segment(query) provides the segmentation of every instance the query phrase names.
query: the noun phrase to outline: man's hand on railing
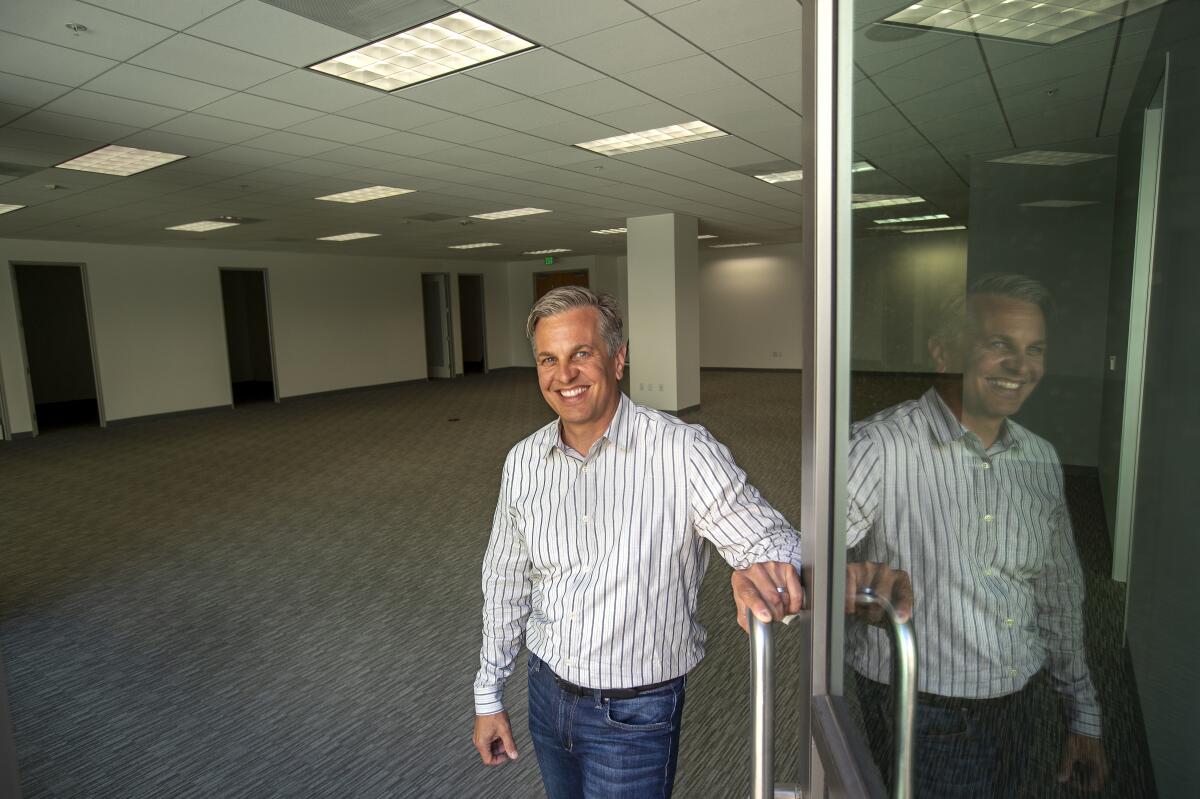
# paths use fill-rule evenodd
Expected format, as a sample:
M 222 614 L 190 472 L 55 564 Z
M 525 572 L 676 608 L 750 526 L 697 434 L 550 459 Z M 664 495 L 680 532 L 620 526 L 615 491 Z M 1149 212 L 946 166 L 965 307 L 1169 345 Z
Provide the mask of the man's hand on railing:
M 857 614 L 871 624 L 879 625 L 885 622 L 885 610 L 877 604 L 859 604 L 856 596 L 867 588 L 869 593 L 889 600 L 895 609 L 898 621 L 905 622 L 911 619 L 913 610 L 913 591 L 909 573 L 878 562 L 855 562 L 847 564 L 845 600 L 845 613 Z
M 738 624 L 745 631 L 749 632 L 746 614 L 748 608 L 761 622 L 781 621 L 785 616 L 797 613 L 804 607 L 804 592 L 798 573 L 790 563 L 776 562 L 756 563 L 745 569 L 733 571 L 731 578 L 732 589 L 737 611 Z

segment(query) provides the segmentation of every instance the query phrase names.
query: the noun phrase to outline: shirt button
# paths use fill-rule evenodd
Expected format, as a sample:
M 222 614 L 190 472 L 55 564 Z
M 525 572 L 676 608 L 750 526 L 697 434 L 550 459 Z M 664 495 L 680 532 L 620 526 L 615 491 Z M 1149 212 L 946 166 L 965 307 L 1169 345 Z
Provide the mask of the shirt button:
M 993 575 L 993 570 L 990 568 L 986 568 L 983 572 L 984 575 L 989 577 Z
M 992 522 L 994 518 L 992 514 L 985 514 L 982 518 L 982 522 L 988 523 Z
M 1006 618 L 1004 621 L 1005 626 L 1009 627 L 1013 626 L 1015 622 L 1014 619 L 1010 618 Z
M 980 465 L 983 470 L 987 470 L 991 468 L 991 464 L 985 461 Z
M 573 621 L 578 619 L 578 614 L 573 612 L 568 614 L 568 619 Z
M 589 515 L 583 515 L 582 518 L 582 523 L 586 525 L 587 524 L 589 524 L 591 520 Z
M 582 472 L 586 473 L 587 472 L 589 467 L 586 464 L 582 466 Z
M 1014 677 L 1018 676 L 1019 672 L 1016 668 L 1010 668 L 1009 671 L 1009 676 Z

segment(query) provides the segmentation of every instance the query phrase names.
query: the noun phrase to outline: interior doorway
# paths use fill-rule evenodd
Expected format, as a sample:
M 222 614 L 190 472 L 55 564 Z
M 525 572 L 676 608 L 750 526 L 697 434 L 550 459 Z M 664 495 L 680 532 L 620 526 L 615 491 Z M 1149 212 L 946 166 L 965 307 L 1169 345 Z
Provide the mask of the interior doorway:
M 451 300 L 449 275 L 445 273 L 422 274 L 423 301 L 428 377 L 432 379 L 452 378 L 455 374 L 453 356 L 453 347 L 451 317 Z
M 74 427 L 104 425 L 96 365 L 94 341 L 86 290 L 86 277 L 82 265 L 12 264 L 13 283 L 32 414 L 33 435 L 53 430 Z
M 534 274 L 535 288 L 535 302 L 552 289 L 565 286 L 576 286 L 589 287 L 589 277 L 587 269 L 578 271 L 546 272 Z
M 270 320 L 269 295 L 266 270 L 221 268 L 220 275 L 231 386 L 231 402 L 235 406 L 256 402 L 277 402 L 278 398 Z
M 463 370 L 464 374 L 482 374 L 487 372 L 487 346 L 484 289 L 484 279 L 482 275 L 460 274 L 458 279 Z

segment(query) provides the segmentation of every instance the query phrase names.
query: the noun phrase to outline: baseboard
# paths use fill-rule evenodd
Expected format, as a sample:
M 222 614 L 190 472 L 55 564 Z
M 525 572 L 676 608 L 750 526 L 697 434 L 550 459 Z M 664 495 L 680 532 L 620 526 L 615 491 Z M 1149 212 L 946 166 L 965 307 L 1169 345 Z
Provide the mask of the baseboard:
M 803 369 L 797 368 L 768 368 L 746 367 L 722 367 L 700 367 L 700 372 L 749 372 L 772 373 L 801 373 Z
M 32 431 L 24 431 L 22 432 L 13 432 L 11 435 L 11 440 L 31 439 L 34 437 Z
M 232 406 L 228 404 L 217 405 L 137 416 L 106 420 L 106 427 L 120 427 L 143 422 L 160 420 L 224 410 L 230 410 Z
M 427 377 L 404 380 L 334 389 L 284 396 L 280 396 L 279 401 L 283 402 L 298 399 L 320 397 L 342 394 L 396 387 L 408 384 L 429 382 Z
M 675 411 L 667 411 L 667 412 L 677 416 L 687 413 L 700 410 L 702 405 L 698 403 L 693 405 L 685 407 Z

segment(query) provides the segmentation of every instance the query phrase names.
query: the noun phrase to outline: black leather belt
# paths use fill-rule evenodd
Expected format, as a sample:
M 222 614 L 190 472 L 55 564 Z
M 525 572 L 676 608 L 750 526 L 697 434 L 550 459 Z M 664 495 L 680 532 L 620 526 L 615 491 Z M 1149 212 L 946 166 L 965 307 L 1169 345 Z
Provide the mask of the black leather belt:
M 652 684 L 629 688 L 621 688 L 599 689 L 600 699 L 629 699 L 671 684 L 675 680 L 671 679 Z M 596 694 L 596 689 L 580 686 L 555 675 L 554 679 L 559 688 L 566 692 L 579 696 L 592 696 Z

